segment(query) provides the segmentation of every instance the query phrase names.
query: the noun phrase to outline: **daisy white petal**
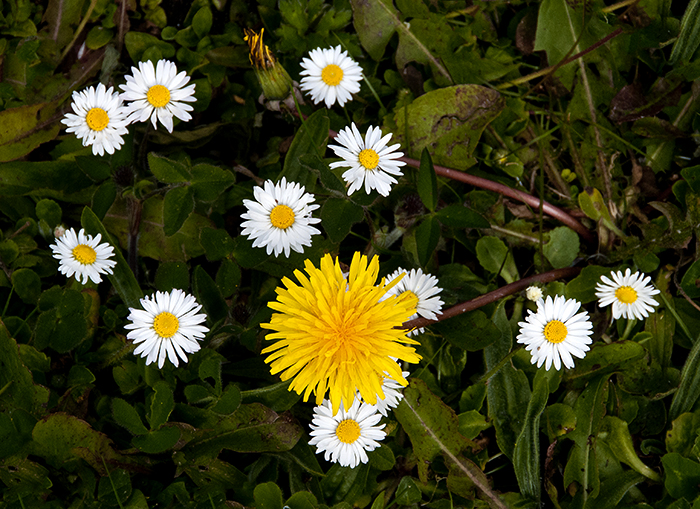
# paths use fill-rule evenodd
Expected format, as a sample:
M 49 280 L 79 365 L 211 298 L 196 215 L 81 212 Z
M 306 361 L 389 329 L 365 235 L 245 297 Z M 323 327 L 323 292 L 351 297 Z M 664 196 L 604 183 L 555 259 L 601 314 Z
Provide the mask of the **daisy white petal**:
M 206 314 L 196 314 L 202 307 L 193 296 L 174 288 L 170 293 L 166 292 L 157 292 L 140 300 L 143 310 L 131 308 L 128 318 L 131 322 L 124 327 L 130 331 L 127 335 L 137 346 L 133 353 L 146 358 L 146 365 L 157 361 L 159 369 L 163 367 L 166 357 L 177 367 L 180 359 L 187 363 L 187 353 L 194 353 L 200 349 L 199 343 L 210 329 L 200 324 L 206 320 Z
M 109 259 L 113 256 L 113 247 L 107 243 L 100 244 L 101 234 L 97 234 L 94 238 L 90 235 L 86 235 L 82 228 L 77 235 L 72 227 L 71 229 L 65 231 L 63 235 L 56 239 L 56 243 L 51 246 L 54 258 L 60 260 L 59 271 L 69 277 L 75 274 L 77 280 L 85 285 L 89 279 L 96 283 L 102 282 L 100 274 L 112 274 L 112 269 L 117 262 Z
M 376 407 L 362 402 L 357 397 L 348 411 L 344 410 L 342 403 L 337 413 L 333 415 L 332 406 L 329 400 L 325 400 L 314 409 L 314 415 L 311 426 L 311 439 L 309 444 L 317 447 L 317 454 L 324 452 L 324 457 L 327 461 L 336 462 L 345 467 L 353 468 L 362 463 L 367 463 L 368 459 L 366 451 L 371 451 L 380 446 L 379 441 L 384 439 L 386 435 L 383 429 L 385 425 L 377 426 L 381 418 Z
M 537 313 L 530 311 L 525 322 L 519 322 L 520 333 L 517 337 L 517 343 L 525 344 L 532 357 L 531 362 L 539 367 L 545 364 L 545 369 L 549 370 L 552 365 L 559 371 L 562 363 L 568 368 L 574 368 L 573 357 L 583 358 L 588 350 L 591 343 L 592 326 L 587 312 L 575 313 L 579 310 L 581 303 L 573 299 L 568 300 L 561 296 L 552 297 L 548 296 L 546 300 L 537 300 Z
M 362 69 L 352 58 L 348 56 L 346 51 L 341 51 L 341 45 L 334 48 L 326 49 L 317 48 L 309 52 L 309 57 L 302 60 L 301 66 L 304 70 L 300 73 L 303 77 L 300 84 L 301 90 L 309 93 L 314 103 L 317 104 L 323 100 L 329 109 L 336 101 L 341 107 L 352 98 L 352 94 L 359 92 L 362 78 Z
M 189 121 L 192 117 L 188 112 L 193 110 L 192 106 L 185 103 L 196 101 L 194 94 L 195 84 L 185 86 L 191 78 L 183 71 L 178 74 L 175 64 L 166 60 L 158 60 L 155 69 L 151 61 L 139 62 L 139 68 L 132 67 L 132 76 L 125 76 L 127 83 L 119 86 L 123 91 L 121 96 L 124 101 L 132 101 L 127 105 L 129 122 L 141 122 L 146 121 L 150 118 L 154 128 L 157 128 L 157 121 L 161 122 L 170 133 L 173 128 L 173 116 L 183 121 Z
M 398 181 L 391 175 L 402 176 L 401 168 L 406 162 L 393 160 L 403 156 L 402 152 L 394 151 L 399 147 L 398 143 L 390 147 L 384 147 L 393 134 L 389 134 L 382 138 L 380 128 L 370 126 L 364 139 L 354 123 L 342 130 L 335 139 L 341 145 L 333 145 L 329 146 L 341 160 L 330 164 L 330 168 L 345 167 L 351 168 L 341 175 L 349 187 L 348 196 L 364 186 L 366 193 L 370 194 L 372 189 L 376 189 L 382 196 L 387 196 L 392 188 L 390 187 Z
M 257 187 L 253 190 L 256 201 L 250 200 L 242 200 L 248 211 L 240 216 L 247 221 L 240 224 L 244 228 L 241 233 L 248 236 L 253 242 L 253 247 L 265 247 L 268 255 L 274 252 L 276 257 L 283 252 L 287 258 L 290 254 L 290 249 L 303 254 L 303 246 L 311 246 L 311 235 L 320 234 L 319 230 L 311 225 L 321 222 L 319 218 L 315 218 L 310 215 L 320 205 L 311 203 L 315 200 L 314 194 L 306 193 L 304 186 L 293 182 L 288 183 L 284 177 L 276 186 L 271 180 L 266 181 L 263 188 Z
M 73 101 L 72 106 L 74 113 L 67 113 L 61 122 L 67 126 L 66 132 L 75 133 L 77 138 L 82 140 L 83 146 L 91 145 L 93 154 L 102 156 L 106 152 L 111 155 L 123 145 L 122 135 L 128 132 L 127 109 L 123 106 L 119 94 L 113 91 L 112 86 L 108 89 L 102 84 L 98 84 L 97 89 L 91 87 L 80 92 L 73 92 L 72 97 Z
M 411 316 L 409 320 L 421 317 L 433 320 L 437 320 L 437 315 L 441 313 L 443 302 L 437 295 L 443 290 L 437 286 L 438 281 L 435 276 L 424 274 L 422 269 L 413 269 L 409 272 L 404 269 L 400 268 L 387 277 L 386 284 L 390 283 L 399 277 L 403 274 L 403 276 L 399 282 L 388 291 L 385 298 L 392 295 L 399 295 L 407 292 L 416 302 L 416 313 Z M 424 332 L 424 328 L 419 328 L 408 333 L 409 336 L 418 334 Z
M 612 304 L 613 319 L 625 318 L 630 319 L 642 319 L 647 317 L 656 310 L 653 308 L 659 304 L 652 296 L 661 293 L 651 283 L 651 278 L 639 272 L 632 274 L 629 267 L 624 274 L 620 271 L 610 273 L 613 280 L 601 275 L 601 282 L 596 285 L 596 295 L 599 300 L 599 306 L 604 307 Z
M 390 409 L 396 408 L 404 397 L 402 391 L 404 387 L 401 383 L 393 379 L 388 372 L 384 372 L 384 375 L 381 380 L 382 383 L 381 388 L 383 395 L 378 393 L 376 406 L 377 412 L 386 417 Z M 410 372 L 402 371 L 402 376 L 405 380 L 410 374 Z M 397 360 L 393 358 L 395 362 Z

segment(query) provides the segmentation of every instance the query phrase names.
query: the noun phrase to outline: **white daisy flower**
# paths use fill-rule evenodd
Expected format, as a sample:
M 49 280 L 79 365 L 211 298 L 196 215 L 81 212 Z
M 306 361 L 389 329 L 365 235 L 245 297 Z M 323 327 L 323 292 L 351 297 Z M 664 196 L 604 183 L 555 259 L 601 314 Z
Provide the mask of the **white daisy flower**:
M 386 417 L 390 409 L 396 408 L 404 397 L 402 391 L 405 387 L 389 376 L 389 373 L 385 372 L 385 375 L 382 380 L 382 386 L 381 388 L 384 396 L 381 400 L 378 394 L 376 406 L 378 412 L 382 415 Z M 410 374 L 410 372 L 402 371 L 402 376 L 406 379 Z
M 652 278 L 636 271 L 633 275 L 628 267 L 624 275 L 621 271 L 611 272 L 612 280 L 605 276 L 601 276 L 601 282 L 596 285 L 596 296 L 599 300 L 599 306 L 604 307 L 612 304 L 613 318 L 617 320 L 621 317 L 628 319 L 636 318 L 640 320 L 647 317 L 655 311 L 654 306 L 660 305 L 652 296 L 661 293 L 650 283 Z
M 540 287 L 534 286 L 529 286 L 526 290 L 526 298 L 532 302 L 536 302 L 543 298 L 543 293 Z
M 586 311 L 576 314 L 582 303 L 574 299 L 566 299 L 562 296 L 557 296 L 553 299 L 549 295 L 545 301 L 541 300 L 537 301 L 537 313 L 530 311 L 525 322 L 519 322 L 520 333 L 517 337 L 517 342 L 524 344 L 532 356 L 531 362 L 539 368 L 544 362 L 547 371 L 553 363 L 556 370 L 560 370 L 562 362 L 566 368 L 573 368 L 574 364 L 573 357 L 583 358 L 591 343 L 592 325 Z
M 433 320 L 437 320 L 437 315 L 441 313 L 443 302 L 438 295 L 443 289 L 437 286 L 438 281 L 435 276 L 424 274 L 422 269 L 413 269 L 409 272 L 402 268 L 399 268 L 387 277 L 386 282 L 388 284 L 403 274 L 401 280 L 385 294 L 384 299 L 392 295 L 396 296 L 408 292 L 416 301 L 416 313 L 412 315 L 409 319 L 410 320 L 420 317 Z M 424 328 L 418 328 L 409 332 L 408 335 L 416 335 L 424 332 Z
M 103 84 L 98 84 L 97 89 L 90 87 L 80 92 L 74 91 L 72 95 L 73 102 L 71 106 L 75 113 L 67 113 L 61 122 L 67 126 L 66 132 L 74 133 L 78 139 L 82 139 L 83 146 L 91 145 L 93 154 L 102 156 L 106 152 L 111 155 L 123 145 L 122 135 L 128 132 L 127 127 L 129 123 L 127 116 L 128 112 L 124 107 L 118 93 L 113 91 L 112 86 L 107 90 Z
M 185 122 L 192 118 L 188 112 L 193 110 L 193 107 L 184 103 L 197 101 L 194 96 L 195 85 L 184 86 L 191 80 L 184 70 L 178 74 L 175 63 L 165 60 L 159 60 L 155 68 L 151 61 L 139 62 L 139 69 L 132 67 L 133 76 L 125 76 L 127 83 L 119 86 L 124 91 L 121 95 L 123 100 L 132 102 L 127 105 L 129 116 L 129 122 L 145 122 L 150 118 L 154 128 L 157 128 L 157 120 L 161 122 L 170 133 L 173 129 L 173 116 Z
M 377 442 L 385 439 L 386 433 L 382 430 L 386 425 L 376 426 L 381 417 L 376 408 L 369 404 L 360 402 L 359 398 L 355 398 L 349 410 L 345 411 L 342 402 L 337 414 L 333 415 L 330 400 L 324 400 L 320 406 L 315 407 L 311 427 L 311 439 L 309 444 L 317 447 L 317 453 L 325 452 L 324 457 L 327 461 L 338 462 L 341 466 L 353 468 L 360 464 L 369 462 L 366 451 L 372 451 L 381 445 Z
M 254 188 L 255 201 L 246 199 L 242 202 L 248 210 L 240 216 L 247 220 L 240 225 L 244 227 L 241 233 L 248 236 L 253 241 L 253 247 L 265 247 L 268 255 L 273 252 L 276 257 L 284 251 L 285 256 L 289 257 L 290 249 L 303 254 L 303 246 L 311 246 L 311 236 L 322 232 L 310 225 L 319 223 L 320 219 L 311 216 L 312 211 L 318 208 L 319 204 L 311 204 L 315 199 L 313 194 L 305 193 L 305 187 L 293 182 L 287 183 L 285 176 L 276 186 L 271 180 L 266 181 L 263 188 L 259 187 Z
M 132 322 L 124 326 L 131 331 L 127 334 L 127 339 L 133 339 L 134 344 L 139 345 L 134 351 L 135 355 L 146 357 L 146 365 L 151 364 L 157 360 L 159 369 L 163 367 L 166 356 L 176 368 L 179 364 L 178 356 L 186 363 L 188 359 L 186 353 L 194 353 L 201 349 L 198 341 L 202 340 L 209 329 L 200 324 L 206 320 L 206 314 L 196 314 L 202 307 L 196 300 L 194 296 L 190 295 L 179 289 L 173 289 L 170 293 L 164 292 L 157 292 L 153 295 L 139 300 L 144 310 L 131 308 L 128 319 Z
M 400 167 L 405 166 L 406 162 L 394 160 L 403 156 L 403 152 L 395 152 L 400 145 L 386 146 L 392 136 L 391 132 L 382 138 L 380 127 L 369 127 L 364 140 L 353 121 L 351 127 L 347 127 L 340 131 L 335 139 L 340 145 L 329 145 L 336 155 L 344 160 L 331 163 L 330 168 L 345 167 L 350 167 L 342 176 L 349 186 L 348 195 L 360 189 L 364 183 L 366 193 L 370 194 L 371 190 L 375 189 L 383 196 L 387 196 L 391 189 L 391 185 L 398 181 L 390 175 L 403 176 Z
M 75 230 L 72 228 L 65 231 L 63 235 L 56 239 L 56 243 L 51 246 L 53 257 L 59 260 L 59 271 L 69 277 L 75 274 L 78 281 L 82 278 L 81 284 L 86 284 L 89 279 L 96 283 L 102 282 L 100 274 L 112 274 L 112 269 L 117 262 L 109 259 L 113 256 L 114 247 L 107 243 L 100 244 L 101 234 L 97 234 L 94 238 L 90 235 L 86 235 L 83 228 L 76 235 Z
M 351 94 L 359 92 L 362 78 L 362 69 L 339 45 L 334 48 L 326 49 L 317 48 L 309 52 L 309 57 L 302 60 L 301 66 L 304 70 L 299 74 L 303 77 L 300 84 L 301 91 L 309 92 L 315 105 L 323 100 L 329 109 L 337 101 L 340 106 L 352 99 Z

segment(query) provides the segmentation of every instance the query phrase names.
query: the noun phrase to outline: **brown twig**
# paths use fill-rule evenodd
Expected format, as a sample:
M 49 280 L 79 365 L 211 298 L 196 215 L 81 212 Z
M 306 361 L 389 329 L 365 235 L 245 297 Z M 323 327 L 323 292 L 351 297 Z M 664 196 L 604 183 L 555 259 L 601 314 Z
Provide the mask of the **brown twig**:
M 540 199 L 529 194 L 496 182 L 459 171 L 436 165 L 433 166 L 437 175 L 460 181 L 477 187 L 495 192 L 519 200 L 537 210 L 540 206 Z M 543 200 L 542 205 L 544 213 L 566 225 L 583 237 L 586 241 L 592 243 L 596 242 L 595 236 L 588 229 L 575 219 L 561 209 Z M 406 157 L 398 159 L 405 162 L 409 165 L 417 168 L 421 165 L 419 161 Z
M 479 308 L 525 289 L 535 283 L 545 283 L 564 278 L 569 278 L 577 275 L 581 271 L 581 267 L 567 267 L 531 276 L 510 284 L 471 300 L 456 305 L 444 311 L 437 320 L 432 320 L 424 318 L 417 318 L 404 323 L 402 328 L 420 328 Z

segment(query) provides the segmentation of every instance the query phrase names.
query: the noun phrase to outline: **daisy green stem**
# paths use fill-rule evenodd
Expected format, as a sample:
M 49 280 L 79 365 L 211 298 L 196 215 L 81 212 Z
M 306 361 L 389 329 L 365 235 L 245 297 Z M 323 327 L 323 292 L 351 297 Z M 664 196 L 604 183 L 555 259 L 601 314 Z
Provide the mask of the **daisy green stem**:
M 620 341 L 625 341 L 628 337 L 634 326 L 636 325 L 637 321 L 635 318 L 630 318 L 632 319 L 627 319 L 627 322 L 626 327 L 621 338 L 620 337 Z
M 124 508 L 118 495 L 117 492 L 116 488 L 112 479 L 111 476 L 110 472 L 103 457 L 101 456 L 102 461 L 106 471 L 116 499 L 120 509 L 124 509 Z
M 4 320 L 6 313 L 8 309 L 11 298 L 13 294 L 14 286 L 11 286 L 4 308 L 0 317 L 0 319 Z
M 17 496 L 20 503 L 20 507 L 21 505 L 22 509 L 26 509 L 23 503 L 23 501 L 21 496 L 18 492 Z
M 684 322 L 680 317 L 663 292 L 659 293 L 659 295 L 664 302 L 666 309 L 668 309 L 674 317 L 676 321 L 686 335 L 690 340 L 691 342 L 695 342 L 696 338 L 691 334 L 688 328 Z

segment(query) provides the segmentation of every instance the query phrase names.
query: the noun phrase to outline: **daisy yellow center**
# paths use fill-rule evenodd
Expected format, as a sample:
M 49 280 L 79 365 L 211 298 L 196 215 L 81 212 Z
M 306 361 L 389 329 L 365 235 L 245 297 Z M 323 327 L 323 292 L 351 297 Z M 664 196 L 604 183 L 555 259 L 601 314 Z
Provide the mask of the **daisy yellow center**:
M 328 64 L 322 71 L 321 75 L 322 81 L 326 84 L 330 86 L 337 86 L 342 81 L 344 74 L 343 70 L 339 66 L 335 64 Z
M 160 85 L 154 85 L 148 90 L 147 95 L 147 99 L 150 104 L 154 107 L 159 108 L 163 107 L 169 103 L 171 97 L 170 92 L 166 86 Z
M 286 229 L 293 225 L 295 221 L 295 215 L 293 210 L 289 206 L 280 204 L 274 207 L 270 214 L 270 218 L 271 224 L 275 227 L 282 229 Z
M 566 338 L 568 333 L 567 327 L 561 321 L 557 320 L 552 320 L 548 322 L 544 328 L 544 335 L 546 340 L 551 343 L 556 344 L 563 342 Z
M 154 319 L 153 324 L 153 328 L 158 335 L 163 338 L 170 338 L 179 330 L 179 321 L 177 317 L 171 313 L 167 312 L 160 312 Z
M 360 152 L 358 156 L 360 164 L 365 168 L 369 170 L 374 170 L 378 165 L 379 161 L 379 157 L 376 151 L 372 149 L 365 149 Z
M 89 265 L 93 264 L 96 260 L 96 254 L 95 250 L 91 247 L 87 245 L 83 244 L 78 244 L 72 251 L 73 256 L 75 260 L 84 265 Z
M 632 288 L 628 286 L 621 286 L 615 291 L 615 295 L 619 302 L 626 304 L 631 304 L 637 301 L 638 296 L 637 292 Z
M 343 443 L 348 444 L 352 444 L 360 437 L 361 433 L 361 429 L 359 425 L 355 420 L 351 419 L 346 419 L 339 423 L 336 429 L 336 435 L 338 439 Z
M 109 117 L 107 113 L 101 108 L 96 107 L 89 110 L 86 116 L 86 122 L 89 128 L 94 131 L 102 131 L 108 126 L 109 122 Z

